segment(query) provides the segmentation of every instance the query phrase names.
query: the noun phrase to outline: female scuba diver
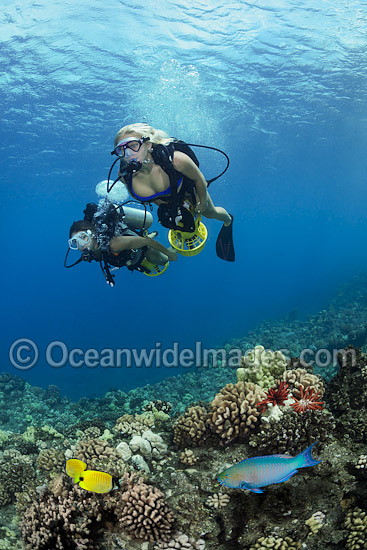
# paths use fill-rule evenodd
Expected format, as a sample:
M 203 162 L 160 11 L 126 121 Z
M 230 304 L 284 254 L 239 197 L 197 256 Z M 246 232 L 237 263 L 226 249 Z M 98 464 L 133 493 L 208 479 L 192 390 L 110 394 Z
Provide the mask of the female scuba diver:
M 124 182 L 133 198 L 143 203 L 154 203 L 158 205 L 158 214 L 159 220 L 162 225 L 171 229 L 179 230 L 183 227 L 190 231 L 192 217 L 187 209 L 187 201 L 195 207 L 195 211 L 208 218 L 213 218 L 223 222 L 223 226 L 217 240 L 216 246 L 217 254 L 221 259 L 234 262 L 235 258 L 232 235 L 233 217 L 223 207 L 215 207 L 207 189 L 207 183 L 204 176 L 198 167 L 198 162 L 192 150 L 183 142 L 172 138 L 166 133 L 144 123 L 137 123 L 122 127 L 114 139 L 114 149 L 111 154 L 115 154 L 120 160 L 119 179 Z

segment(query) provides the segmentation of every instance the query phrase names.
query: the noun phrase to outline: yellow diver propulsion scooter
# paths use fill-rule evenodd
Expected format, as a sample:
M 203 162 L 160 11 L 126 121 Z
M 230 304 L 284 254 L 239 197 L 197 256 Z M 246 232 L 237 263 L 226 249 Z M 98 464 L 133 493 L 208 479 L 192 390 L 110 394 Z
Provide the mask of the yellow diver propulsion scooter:
M 147 276 L 151 277 L 155 277 L 160 275 L 164 273 L 167 269 L 169 265 L 169 261 L 168 260 L 166 264 L 162 265 L 155 264 L 149 261 L 146 258 L 142 260 L 141 265 L 142 266 L 148 270 L 149 271 L 143 271 L 143 273 Z
M 207 238 L 207 230 L 205 225 L 201 221 L 201 216 L 199 213 L 195 213 L 195 210 L 192 204 L 189 205 L 189 210 L 195 221 L 195 227 L 194 232 L 183 232 L 171 229 L 168 234 L 168 238 L 171 245 L 178 253 L 184 256 L 194 256 L 200 253 L 204 248 Z

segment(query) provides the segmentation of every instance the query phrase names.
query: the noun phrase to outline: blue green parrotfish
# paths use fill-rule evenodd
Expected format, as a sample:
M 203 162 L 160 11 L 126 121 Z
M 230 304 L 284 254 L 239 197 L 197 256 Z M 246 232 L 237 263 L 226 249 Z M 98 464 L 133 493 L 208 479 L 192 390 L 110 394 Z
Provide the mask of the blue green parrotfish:
M 312 457 L 311 450 L 315 443 L 295 457 L 287 455 L 273 455 L 253 457 L 244 460 L 230 467 L 218 475 L 218 480 L 221 485 L 231 488 L 235 488 L 246 489 L 255 493 L 263 493 L 262 487 L 286 481 L 299 471 L 298 469 L 319 464 L 322 460 L 316 460 Z

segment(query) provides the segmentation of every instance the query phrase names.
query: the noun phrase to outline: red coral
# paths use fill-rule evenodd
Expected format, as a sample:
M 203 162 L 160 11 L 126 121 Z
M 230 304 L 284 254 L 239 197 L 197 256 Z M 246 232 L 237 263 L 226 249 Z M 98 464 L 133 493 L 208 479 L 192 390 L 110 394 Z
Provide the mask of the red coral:
M 282 381 L 277 389 L 271 388 L 268 392 L 266 398 L 258 403 L 257 402 L 257 407 L 262 407 L 259 413 L 263 413 L 267 408 L 267 406 L 270 402 L 273 406 L 277 405 L 279 406 L 284 405 L 284 403 L 288 397 L 289 391 L 288 387 L 290 387 L 286 383 Z
M 293 398 L 295 402 L 290 405 L 295 411 L 302 414 L 307 410 L 314 410 L 318 409 L 322 411 L 324 402 L 318 401 L 320 397 L 320 392 L 315 392 L 314 388 L 309 387 L 304 391 L 302 384 L 300 387 L 300 399 Z

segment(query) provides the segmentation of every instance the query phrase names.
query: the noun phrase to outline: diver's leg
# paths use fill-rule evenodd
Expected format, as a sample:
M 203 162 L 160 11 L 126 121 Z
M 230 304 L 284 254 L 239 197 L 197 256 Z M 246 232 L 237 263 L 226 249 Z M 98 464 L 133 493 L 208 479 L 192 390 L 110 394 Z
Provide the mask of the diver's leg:
M 209 195 L 208 196 L 208 207 L 202 215 L 208 218 L 212 218 L 217 219 L 223 222 L 223 225 L 216 241 L 216 252 L 218 257 L 224 260 L 231 262 L 235 262 L 235 254 L 233 242 L 233 216 L 228 213 L 223 207 L 215 207 Z
M 164 254 L 163 253 L 148 246 L 145 255 L 146 259 L 153 264 L 164 265 L 168 262 L 168 257 Z
M 202 215 L 207 218 L 216 219 L 223 222 L 224 226 L 228 226 L 232 223 L 232 219 L 229 213 L 222 207 L 215 207 L 208 192 L 207 199 L 207 207 L 205 211 Z

